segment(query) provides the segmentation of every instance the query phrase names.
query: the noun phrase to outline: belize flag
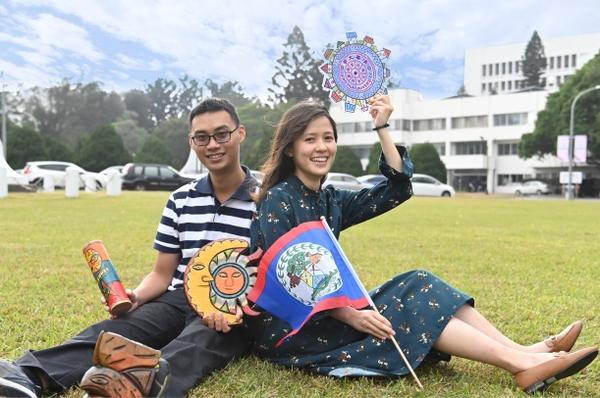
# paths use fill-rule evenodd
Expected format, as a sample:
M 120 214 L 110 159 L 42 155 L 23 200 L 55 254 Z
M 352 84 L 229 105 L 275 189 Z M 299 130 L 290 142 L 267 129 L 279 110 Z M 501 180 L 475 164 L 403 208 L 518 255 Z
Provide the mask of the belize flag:
M 372 301 L 325 221 L 322 220 L 302 223 L 281 236 L 264 254 L 260 261 L 256 283 L 248 298 L 256 304 L 273 315 L 287 321 L 294 329 L 279 341 L 276 346 L 280 345 L 285 339 L 297 333 L 302 326 L 316 313 L 326 310 L 348 306 L 360 309 L 372 304 Z

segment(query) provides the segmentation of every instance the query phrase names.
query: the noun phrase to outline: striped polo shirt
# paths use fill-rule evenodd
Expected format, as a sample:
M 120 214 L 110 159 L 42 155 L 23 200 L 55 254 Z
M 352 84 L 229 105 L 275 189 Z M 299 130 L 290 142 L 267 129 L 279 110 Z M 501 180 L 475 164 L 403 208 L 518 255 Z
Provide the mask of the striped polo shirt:
M 179 254 L 180 258 L 178 266 L 173 276 L 169 290 L 182 288 L 185 270 L 190 259 L 199 249 L 213 240 L 227 238 L 250 240 L 250 223 L 256 207 L 250 195 L 252 191 L 256 189 L 257 183 L 246 167 L 242 166 L 246 176 L 244 181 L 233 195 L 225 203 L 220 203 L 214 195 L 209 175 L 180 187 L 170 195 L 161 217 L 153 247 L 160 252 Z

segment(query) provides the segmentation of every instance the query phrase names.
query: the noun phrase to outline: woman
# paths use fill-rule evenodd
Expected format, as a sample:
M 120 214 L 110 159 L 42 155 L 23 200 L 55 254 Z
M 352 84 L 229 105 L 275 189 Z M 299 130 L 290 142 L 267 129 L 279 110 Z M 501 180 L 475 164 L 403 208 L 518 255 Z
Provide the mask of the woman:
M 552 382 L 578 372 L 595 358 L 598 349 L 590 348 L 567 354 L 575 342 L 581 330 L 581 322 L 575 322 L 554 338 L 528 346 L 519 345 L 502 334 L 473 307 L 474 300 L 425 270 L 416 270 L 398 276 L 378 288 L 371 295 L 380 312 L 369 309 L 357 310 L 350 307 L 335 309 L 313 319 L 296 335 L 276 349 L 274 344 L 291 330 L 287 323 L 267 313 L 255 318 L 246 317 L 246 326 L 256 354 L 278 364 L 305 369 L 334 376 L 362 375 L 385 376 L 406 375 L 408 371 L 392 344 L 383 340 L 395 335 L 413 368 L 424 362 L 447 360 L 454 355 L 498 366 L 512 373 L 519 387 L 530 393 L 546 389 Z M 354 192 L 321 186 L 335 159 L 337 136 L 336 127 L 326 108 L 311 102 L 298 103 L 285 113 L 278 126 L 269 156 L 263 167 L 264 177 L 258 200 L 258 211 L 251 228 L 253 247 L 266 250 L 283 234 L 303 222 L 317 220 L 323 215 L 336 236 L 344 229 L 388 211 L 412 196 L 411 182 L 412 164 L 405 148 L 395 146 L 390 136 L 388 121 L 393 109 L 387 96 L 378 96 L 371 101 L 371 116 L 382 147 L 380 170 L 388 179 L 370 189 Z

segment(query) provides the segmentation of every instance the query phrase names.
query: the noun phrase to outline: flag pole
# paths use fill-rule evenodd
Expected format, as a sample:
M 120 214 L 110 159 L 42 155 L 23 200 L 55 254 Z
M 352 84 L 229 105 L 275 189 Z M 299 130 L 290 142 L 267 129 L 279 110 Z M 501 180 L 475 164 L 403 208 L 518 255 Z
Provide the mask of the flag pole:
M 372 300 L 372 299 L 366 290 L 363 285 L 350 262 L 343 251 L 339 250 L 341 255 L 348 265 L 349 270 L 357 282 L 363 293 L 366 297 L 369 303 L 373 310 L 379 313 L 379 311 Z M 394 336 L 390 336 L 391 340 L 406 366 L 420 389 L 423 390 L 424 388 L 407 359 Z M 320 219 L 331 238 L 336 245 L 339 245 L 335 236 L 334 235 L 325 219 L 325 217 L 321 216 Z

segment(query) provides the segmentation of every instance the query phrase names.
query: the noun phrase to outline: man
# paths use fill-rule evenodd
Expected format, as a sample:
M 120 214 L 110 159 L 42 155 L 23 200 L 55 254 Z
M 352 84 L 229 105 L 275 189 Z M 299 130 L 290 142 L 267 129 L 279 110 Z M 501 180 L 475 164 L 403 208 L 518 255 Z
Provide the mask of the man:
M 171 373 L 169 386 L 165 388 L 168 372 L 164 363 L 152 369 L 152 390 L 141 395 L 164 395 L 170 397 L 181 397 L 202 378 L 225 365 L 245 350 L 245 344 L 238 331 L 231 328 L 223 318 L 202 320 L 188 304 L 183 289 L 183 276 L 189 260 L 200 248 L 213 240 L 227 237 L 249 240 L 249 226 L 255 207 L 249 193 L 256 185 L 247 168 L 240 165 L 240 145 L 247 135 L 231 102 L 220 99 L 207 99 L 192 110 L 189 117 L 190 127 L 189 144 L 209 171 L 207 176 L 183 186 L 172 193 L 163 211 L 153 246 L 158 252 L 153 269 L 129 295 L 133 303 L 132 311 L 117 318 L 103 321 L 90 327 L 61 345 L 46 350 L 30 351 L 14 362 L 0 361 L 0 396 L 21 397 L 39 397 L 43 391 L 59 392 L 77 384 L 91 365 L 96 340 L 107 341 L 111 338 L 99 337 L 102 331 L 113 332 L 126 338 L 119 341 L 124 344 L 134 344 L 130 339 L 148 346 L 161 351 Z M 141 347 L 130 347 L 134 351 L 145 350 Z M 112 346 L 106 345 L 102 349 L 110 350 Z

